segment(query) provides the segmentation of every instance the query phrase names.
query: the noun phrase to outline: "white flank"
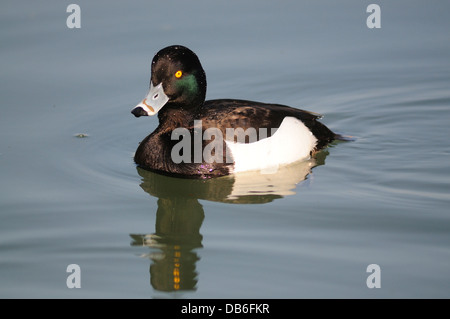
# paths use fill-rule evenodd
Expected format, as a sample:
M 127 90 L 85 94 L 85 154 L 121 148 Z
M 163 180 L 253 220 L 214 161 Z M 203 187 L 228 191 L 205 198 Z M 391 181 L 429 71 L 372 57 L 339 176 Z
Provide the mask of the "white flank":
M 279 128 L 272 136 L 253 143 L 237 143 L 226 141 L 227 145 L 235 163 L 233 173 L 254 170 L 260 170 L 263 172 L 272 173 L 277 170 L 279 165 L 286 165 L 304 159 L 308 159 L 312 150 L 316 144 L 317 139 L 307 127 L 299 120 L 293 117 L 285 117 Z

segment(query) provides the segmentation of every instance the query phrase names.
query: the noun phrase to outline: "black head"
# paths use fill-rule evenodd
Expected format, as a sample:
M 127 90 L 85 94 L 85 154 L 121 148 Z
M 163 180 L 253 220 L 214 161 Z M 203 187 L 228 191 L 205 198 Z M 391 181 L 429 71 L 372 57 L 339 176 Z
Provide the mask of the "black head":
M 206 75 L 196 54 L 186 47 L 178 45 L 174 45 L 165 48 L 159 51 L 152 60 L 151 70 L 150 89 L 145 99 L 131 111 L 137 117 L 144 115 L 153 115 L 163 108 L 180 108 L 188 110 L 193 110 L 203 105 L 206 94 Z

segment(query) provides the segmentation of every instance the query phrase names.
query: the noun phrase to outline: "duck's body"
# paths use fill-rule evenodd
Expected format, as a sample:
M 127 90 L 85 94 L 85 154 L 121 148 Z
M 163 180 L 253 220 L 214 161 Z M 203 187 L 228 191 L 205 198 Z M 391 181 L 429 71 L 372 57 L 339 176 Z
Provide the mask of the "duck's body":
M 141 142 L 135 154 L 135 162 L 143 168 L 166 174 L 195 178 L 206 178 L 227 175 L 242 171 L 253 170 L 271 170 L 285 164 L 308 158 L 335 139 L 336 135 L 324 125 L 317 121 L 320 115 L 278 104 L 269 104 L 251 101 L 226 99 L 205 101 L 206 87 L 206 77 L 197 56 L 187 48 L 180 46 L 172 46 L 159 51 L 152 63 L 152 74 L 149 95 L 131 111 L 136 116 L 158 114 L 159 126 Z

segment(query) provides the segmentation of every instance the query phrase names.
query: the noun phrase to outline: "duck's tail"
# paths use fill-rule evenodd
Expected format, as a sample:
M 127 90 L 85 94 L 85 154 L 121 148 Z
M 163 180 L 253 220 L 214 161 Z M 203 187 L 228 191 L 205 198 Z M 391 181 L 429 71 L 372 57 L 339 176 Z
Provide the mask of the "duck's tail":
M 357 139 L 354 136 L 346 135 L 339 134 L 335 133 L 334 138 L 334 140 L 343 141 L 354 141 Z

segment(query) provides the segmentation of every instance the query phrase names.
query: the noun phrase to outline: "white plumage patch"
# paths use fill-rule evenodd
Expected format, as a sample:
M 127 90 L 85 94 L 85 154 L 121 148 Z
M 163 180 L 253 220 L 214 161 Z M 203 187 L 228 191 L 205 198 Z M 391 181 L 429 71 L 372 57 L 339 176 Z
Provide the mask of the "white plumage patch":
M 279 165 L 286 165 L 304 159 L 308 159 L 317 142 L 317 138 L 312 133 L 301 121 L 293 117 L 285 117 L 277 131 L 272 136 L 253 143 L 236 143 L 229 141 L 225 141 L 235 163 L 233 172 L 235 173 L 244 171 L 259 170 L 263 172 L 272 173 L 278 169 Z

